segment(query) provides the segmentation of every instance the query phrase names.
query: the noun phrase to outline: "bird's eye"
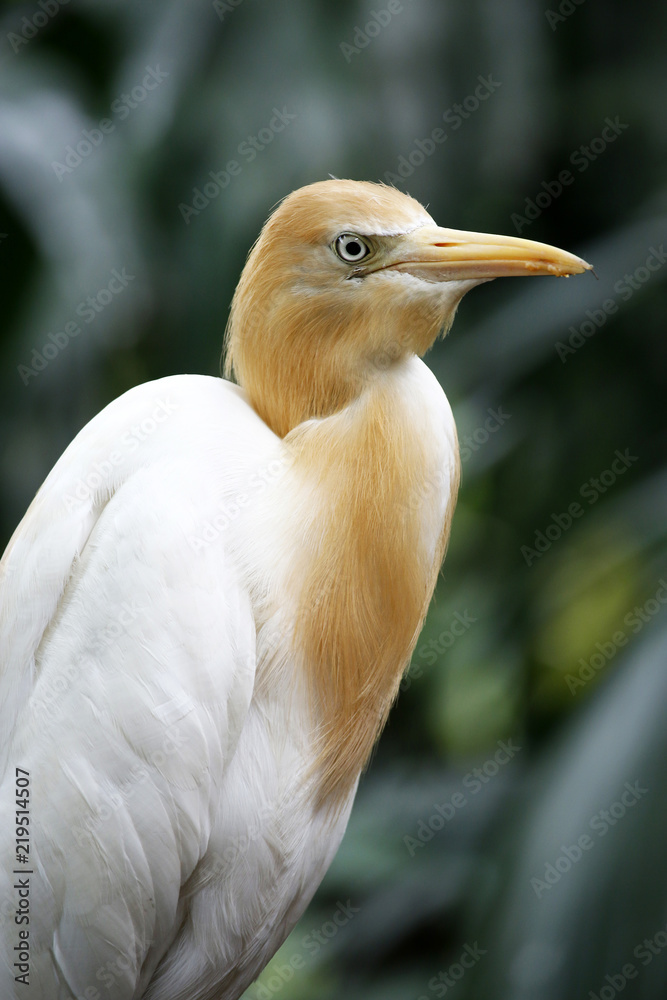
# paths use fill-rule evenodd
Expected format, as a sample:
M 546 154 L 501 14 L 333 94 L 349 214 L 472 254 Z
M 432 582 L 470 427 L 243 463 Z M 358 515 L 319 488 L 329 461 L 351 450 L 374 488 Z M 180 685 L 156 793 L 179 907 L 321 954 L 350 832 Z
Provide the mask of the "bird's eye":
M 349 233 L 345 233 L 337 237 L 334 245 L 335 251 L 341 260 L 350 263 L 357 263 L 367 256 L 370 252 L 370 248 L 367 243 L 356 234 Z

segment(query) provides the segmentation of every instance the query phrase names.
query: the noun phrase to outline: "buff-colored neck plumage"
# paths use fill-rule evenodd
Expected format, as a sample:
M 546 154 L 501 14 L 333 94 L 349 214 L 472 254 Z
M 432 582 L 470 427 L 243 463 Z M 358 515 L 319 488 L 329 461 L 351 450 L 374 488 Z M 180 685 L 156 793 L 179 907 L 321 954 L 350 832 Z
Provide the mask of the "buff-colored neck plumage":
M 401 314 L 396 303 L 370 302 L 353 282 L 329 283 L 309 265 L 308 250 L 316 257 L 323 236 L 308 231 L 305 219 L 297 218 L 287 201 L 270 220 L 252 252 L 236 292 L 227 337 L 227 374 L 234 374 L 262 418 L 291 447 L 296 468 L 319 498 L 315 518 L 303 527 L 304 549 L 295 561 L 293 585 L 299 596 L 294 638 L 300 661 L 304 663 L 319 736 L 320 801 L 334 805 L 344 800 L 368 758 L 389 711 L 418 636 L 434 587 L 446 544 L 459 478 L 451 483 L 449 509 L 434 551 L 424 532 L 424 490 L 436 474 L 427 436 L 396 388 L 402 366 L 411 355 L 427 350 L 443 324 L 442 305 L 410 302 Z M 290 244 L 290 232 L 300 233 L 306 249 Z

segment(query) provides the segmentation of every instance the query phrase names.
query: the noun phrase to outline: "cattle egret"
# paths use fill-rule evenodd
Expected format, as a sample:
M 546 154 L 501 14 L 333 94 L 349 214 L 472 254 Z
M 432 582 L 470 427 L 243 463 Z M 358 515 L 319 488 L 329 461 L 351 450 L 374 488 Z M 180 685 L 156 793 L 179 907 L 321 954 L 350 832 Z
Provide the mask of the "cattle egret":
M 191 374 L 169 377 L 133 388 L 101 411 L 74 439 L 41 487 L 0 562 L 1 920 L 0 996 L 39 1000 L 228 1000 L 239 997 L 287 936 L 318 886 L 342 839 L 359 776 L 386 717 L 420 630 L 446 546 L 459 478 L 456 427 L 444 392 L 420 358 L 450 325 L 460 299 L 471 287 L 501 275 L 577 274 L 590 266 L 576 256 L 534 241 L 439 228 L 418 201 L 388 186 L 331 179 L 295 191 L 274 211 L 251 252 L 234 296 L 227 335 L 227 369 L 239 383 Z

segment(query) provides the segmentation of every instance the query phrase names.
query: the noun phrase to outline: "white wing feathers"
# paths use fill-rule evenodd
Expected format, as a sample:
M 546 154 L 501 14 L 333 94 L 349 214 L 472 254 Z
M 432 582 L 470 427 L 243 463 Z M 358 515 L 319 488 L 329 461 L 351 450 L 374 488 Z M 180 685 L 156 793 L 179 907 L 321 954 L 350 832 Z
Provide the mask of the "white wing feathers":
M 51 472 L 12 539 L 0 569 L 0 721 L 4 767 L 0 807 L 5 818 L 13 815 L 15 767 L 30 770 L 32 863 L 31 930 L 31 997 L 78 997 L 94 986 L 106 997 L 139 995 L 180 926 L 179 891 L 205 852 L 222 775 L 232 758 L 252 695 L 255 664 L 255 626 L 249 598 L 226 546 L 200 544 L 203 527 L 248 478 L 248 457 L 275 454 L 277 440 L 252 412 L 239 391 L 218 379 L 180 375 L 141 386 L 112 403 L 82 430 Z M 12 947 L 14 843 L 10 822 L 2 832 L 0 903 L 6 945 L 0 968 L 0 995 L 13 996 Z

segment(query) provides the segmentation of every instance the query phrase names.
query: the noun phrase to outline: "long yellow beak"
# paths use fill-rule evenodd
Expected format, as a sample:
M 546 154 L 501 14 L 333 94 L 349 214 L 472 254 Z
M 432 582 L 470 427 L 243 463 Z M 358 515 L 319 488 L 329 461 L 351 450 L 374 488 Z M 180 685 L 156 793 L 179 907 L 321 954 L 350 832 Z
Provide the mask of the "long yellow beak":
M 574 255 L 552 246 L 516 237 L 470 232 L 426 226 L 407 234 L 397 251 L 399 260 L 386 266 L 396 270 L 402 270 L 427 280 L 482 280 L 506 276 L 550 275 L 567 276 L 592 269 L 591 265 Z

